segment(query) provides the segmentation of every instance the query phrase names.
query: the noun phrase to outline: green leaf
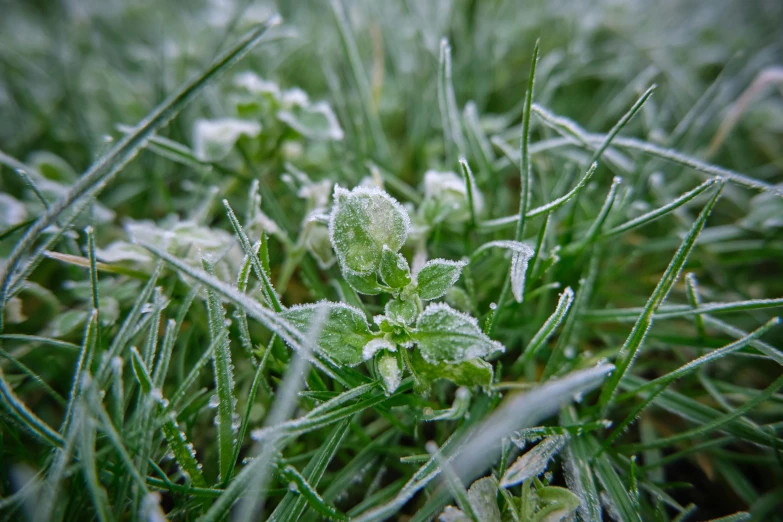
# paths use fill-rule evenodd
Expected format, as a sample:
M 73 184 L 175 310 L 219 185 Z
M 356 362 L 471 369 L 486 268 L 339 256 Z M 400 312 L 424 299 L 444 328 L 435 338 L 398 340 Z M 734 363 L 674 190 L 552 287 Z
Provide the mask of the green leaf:
M 382 253 L 380 268 L 380 275 L 384 282 L 391 287 L 397 289 L 401 289 L 411 282 L 411 275 L 409 266 L 404 256 L 391 250 L 388 246 L 384 245 Z
M 470 387 L 478 385 L 486 389 L 490 388 L 493 378 L 493 370 L 490 364 L 480 359 L 473 359 L 457 364 L 450 364 L 444 363 L 430 364 L 423 358 L 419 350 L 415 350 L 410 358 L 411 366 L 417 380 L 418 387 L 423 390 L 428 389 L 432 383 L 439 379 L 447 379 L 459 385 Z
M 430 300 L 438 298 L 444 295 L 449 288 L 453 286 L 460 277 L 462 269 L 466 264 L 462 261 L 458 262 L 441 259 L 434 259 L 426 263 L 417 274 L 417 292 L 420 297 L 425 300 Z
M 366 275 L 376 271 L 379 267 L 384 246 L 397 253 L 407 238 L 410 221 L 407 212 L 396 200 L 380 189 L 376 188 L 358 187 L 351 191 L 335 186 L 334 197 L 335 203 L 330 218 L 330 237 L 343 271 L 353 274 Z
M 289 321 L 299 330 L 303 333 L 307 332 L 312 321 L 320 307 L 327 307 L 327 312 L 323 326 L 318 336 L 317 346 L 320 351 L 339 364 L 354 366 L 363 361 L 362 351 L 364 346 L 373 338 L 363 313 L 354 307 L 341 303 L 324 302 L 314 304 L 298 305 L 284 311 L 279 314 Z
M 400 386 L 402 375 L 401 369 L 399 366 L 396 356 L 392 355 L 387 352 L 382 355 L 378 361 L 377 368 L 382 380 L 383 385 L 387 395 L 391 395 Z
M 436 303 L 428 306 L 419 317 L 416 330 L 413 334 L 413 339 L 418 343 L 419 349 L 424 359 L 431 364 L 445 363 L 454 364 L 485 356 L 497 351 L 505 351 L 505 347 L 497 341 L 493 341 L 482 332 L 476 319 L 455 310 L 443 303 Z
M 400 299 L 396 299 L 388 302 L 385 307 L 385 313 L 388 320 L 392 322 L 404 325 L 410 325 L 414 323 L 418 314 L 418 307 L 415 301 Z
M 341 266 L 341 270 L 346 281 L 353 289 L 360 293 L 368 295 L 378 295 L 385 289 L 378 283 L 376 274 L 372 273 L 365 275 L 358 275 L 350 273 Z

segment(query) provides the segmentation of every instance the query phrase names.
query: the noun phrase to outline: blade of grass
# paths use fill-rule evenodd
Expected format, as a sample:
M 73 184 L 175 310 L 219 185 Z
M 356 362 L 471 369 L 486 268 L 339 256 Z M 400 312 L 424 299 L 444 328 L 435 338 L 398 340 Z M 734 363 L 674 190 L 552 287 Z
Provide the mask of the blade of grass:
M 214 277 L 203 271 L 192 268 L 176 258 L 152 245 L 139 242 L 140 245 L 190 277 L 198 281 L 211 290 L 229 300 L 245 310 L 248 315 L 254 318 L 282 338 L 297 352 L 302 351 L 302 333 L 287 321 L 272 311 L 268 310 L 255 301 Z M 312 363 L 321 371 L 347 385 L 344 377 L 346 372 L 337 372 L 332 369 L 338 366 L 321 354 L 320 358 L 327 360 L 329 368 L 324 362 L 308 354 Z
M 653 403 L 667 411 L 693 423 L 703 425 L 712 424 L 724 414 L 719 411 L 680 393 L 667 389 L 655 398 Z M 779 443 L 779 439 L 762 429 L 753 427 L 752 425 L 735 419 L 727 421 L 720 429 L 741 439 L 763 446 L 774 447 Z M 624 389 L 630 389 L 642 386 L 648 382 L 643 379 L 629 374 L 620 385 Z M 650 443 L 650 447 L 661 447 L 657 440 Z
M 550 213 L 557 209 L 569 201 L 579 192 L 584 188 L 594 173 L 597 167 L 597 163 L 593 163 L 588 169 L 584 176 L 580 180 L 569 192 L 547 204 L 537 207 L 527 212 L 526 217 L 528 219 Z M 519 215 L 514 215 L 481 222 L 478 226 L 479 230 L 483 232 L 492 232 L 518 224 Z
M 451 164 L 457 156 L 464 157 L 466 153 L 465 140 L 454 93 L 452 79 L 451 47 L 447 39 L 443 38 L 440 43 L 440 47 L 437 84 L 437 95 L 443 129 L 447 163 Z
M 375 145 L 379 150 L 381 157 L 385 158 L 389 156 L 389 148 L 375 107 L 372 101 L 371 89 L 364 69 L 356 42 L 348 19 L 346 15 L 342 0 L 331 0 L 330 4 L 337 26 L 341 42 L 348 59 L 353 79 L 360 96 L 362 113 Z
M 65 407 L 67 402 L 62 396 L 48 385 L 40 376 L 19 360 L 4 350 L 0 348 L 0 356 L 8 361 L 31 379 L 34 383 L 36 387 L 40 387 L 44 392 L 57 402 L 60 406 Z
M 757 299 L 724 303 L 718 302 L 703 304 L 694 309 L 691 305 L 672 305 L 660 307 L 658 312 L 654 314 L 654 319 L 669 319 L 693 316 L 700 316 L 704 314 L 744 312 L 776 308 L 783 306 L 783 298 L 776 298 L 772 299 Z M 586 311 L 582 316 L 586 321 L 603 321 L 608 320 L 622 322 L 635 320 L 645 308 L 627 308 L 625 309 L 615 309 Z
M 561 295 L 555 310 L 529 342 L 522 353 L 512 367 L 512 372 L 518 372 L 532 361 L 538 351 L 549 339 L 568 313 L 569 310 L 574 300 L 574 291 L 568 286 Z
M 328 504 L 320 497 L 315 489 L 294 467 L 289 465 L 281 471 L 281 475 L 292 484 L 295 484 L 296 490 L 300 499 L 320 515 L 330 520 L 348 520 L 347 516 L 332 506 Z M 298 520 L 298 516 L 294 518 L 289 518 L 284 520 Z
M 426 443 L 427 452 L 435 458 L 448 489 L 450 495 L 457 503 L 460 509 L 468 519 L 474 522 L 480 522 L 477 516 L 474 508 L 468 496 L 465 486 L 457 475 L 446 457 L 443 456 L 434 440 Z
M 710 325 L 731 336 L 738 338 L 748 335 L 747 333 L 729 324 L 708 315 L 702 315 L 705 323 Z M 754 340 L 750 345 L 779 364 L 783 366 L 783 353 L 774 347 L 760 340 Z
M 588 163 L 591 164 L 599 160 L 603 154 L 612 143 L 618 134 L 642 107 L 646 103 L 657 87 L 656 85 L 652 85 L 640 97 L 615 125 L 605 137 L 593 154 Z
M 106 491 L 100 484 L 97 471 L 98 467 L 95 452 L 96 427 L 94 420 L 83 412 L 83 401 L 79 402 L 74 417 L 81 426 L 81 432 L 79 448 L 79 456 L 82 463 L 81 466 L 96 516 L 100 522 L 108 522 L 114 520 Z
M 625 223 L 614 227 L 600 235 L 600 239 L 606 239 L 621 234 L 638 227 L 646 225 L 666 215 L 690 201 L 707 190 L 720 180 L 716 178 L 710 178 L 695 188 L 683 194 L 669 203 L 652 211 L 646 213 Z
M 219 473 L 218 482 L 224 485 L 228 481 L 233 465 L 232 459 L 234 452 L 234 426 L 235 404 L 233 366 L 231 360 L 230 345 L 228 335 L 221 335 L 227 330 L 225 313 L 217 293 L 207 287 L 208 300 L 207 298 L 210 337 L 213 341 L 222 336 L 224 341 L 216 344 L 213 353 L 213 362 L 215 385 L 218 403 L 216 419 L 218 448 L 219 452 Z M 205 258 L 201 261 L 207 273 L 214 277 L 214 262 Z
M 470 221 L 469 223 L 471 227 L 477 223 L 476 216 L 476 211 L 474 199 L 475 181 L 469 165 L 466 159 L 460 158 L 459 163 L 461 167 L 463 179 L 466 187 L 466 191 L 469 209 L 470 211 Z
M 763 335 L 780 322 L 779 318 L 775 318 L 742 339 L 698 358 L 685 365 L 634 390 L 617 397 L 618 402 L 638 395 L 642 393 L 649 392 L 641 403 L 635 406 L 631 411 L 604 440 L 599 453 L 607 450 L 611 445 L 627 428 L 634 420 L 638 419 L 642 411 L 661 393 L 674 381 L 693 372 L 708 362 L 714 361 L 746 346 L 753 340 Z
M 694 246 L 696 241 L 721 193 L 725 182 L 717 184 L 717 189 L 705 206 L 667 268 L 649 299 L 618 355 L 616 371 L 611 375 L 607 383 L 603 388 L 599 399 L 599 403 L 603 417 L 611 404 L 617 387 L 631 366 L 640 349 L 653 321 L 653 315 L 666 298 L 677 280 Z
M 530 201 L 532 173 L 529 151 L 530 141 L 530 118 L 537 61 L 539 53 L 539 42 L 536 40 L 531 61 L 531 67 L 528 79 L 525 100 L 525 109 L 523 117 L 521 142 L 520 147 L 520 175 L 521 183 L 519 211 L 514 239 L 518 242 L 522 241 L 525 225 L 527 211 Z M 491 319 L 488 329 L 488 335 L 491 337 L 496 328 L 511 287 L 511 276 L 510 271 L 506 278 L 497 302 L 497 308 Z
M 333 458 L 337 450 L 342 443 L 350 425 L 350 417 L 346 419 L 332 429 L 329 435 L 313 457 L 309 461 L 302 474 L 296 473 L 303 483 L 296 482 L 299 487 L 299 496 L 293 492 L 288 492 L 270 516 L 268 521 L 300 520 L 308 504 L 315 511 L 326 517 L 345 519 L 345 515 L 337 511 L 314 491 L 319 484 L 327 467 Z M 309 489 L 314 495 L 305 494 L 302 489 Z M 282 476 L 286 476 L 285 470 Z M 335 514 L 329 514 L 332 510 Z
M 196 487 L 206 487 L 207 483 L 201 471 L 201 466 L 196 459 L 195 451 L 193 445 L 187 441 L 185 434 L 179 429 L 175 413 L 170 411 L 165 414 L 165 420 L 161 427 L 164 437 L 171 452 L 180 469 L 189 481 Z M 136 350 L 132 350 L 131 362 L 134 374 L 144 394 L 150 394 L 157 390 L 143 360 Z M 162 396 L 155 402 L 162 404 L 164 400 Z
M 684 441 L 692 438 L 706 435 L 715 430 L 726 431 L 726 425 L 742 416 L 772 396 L 779 388 L 783 387 L 783 375 L 771 384 L 761 393 L 741 406 L 728 413 L 720 415 L 696 428 L 680 432 L 675 435 L 657 440 L 644 444 L 630 444 L 623 446 L 623 450 L 634 451 L 651 447 L 666 447 L 678 442 Z M 776 444 L 780 444 L 780 440 L 774 437 Z
M 599 522 L 603 520 L 602 507 L 600 502 L 587 443 L 583 435 L 577 435 L 570 438 L 567 444 L 565 455 L 565 477 L 568 488 L 579 497 L 581 501 L 578 509 L 581 519 L 587 522 Z M 578 422 L 575 409 L 571 405 L 561 411 L 562 423 L 571 424 Z
M 215 522 L 223 518 L 243 493 L 248 492 L 237 507 L 236 522 L 248 522 L 262 512 L 266 498 L 265 490 L 270 479 L 270 473 L 276 462 L 276 455 L 282 446 L 282 438 L 276 434 L 261 445 L 257 444 L 253 459 L 250 464 L 244 467 L 227 486 L 224 492 L 210 508 L 204 516 L 201 522 Z M 325 312 L 325 307 L 317 312 L 304 339 L 301 350 L 296 352 L 288 366 L 276 394 L 275 402 L 265 421 L 267 427 L 273 428 L 281 424 L 292 415 L 295 407 L 297 394 L 308 371 L 314 345 L 322 328 Z
M 250 244 L 249 240 L 242 227 L 235 215 L 227 200 L 223 199 L 223 203 L 226 209 L 228 217 L 239 239 L 246 256 L 248 256 L 252 266 L 256 275 L 263 285 L 262 290 L 267 301 L 276 313 L 282 311 L 282 306 L 266 272 L 255 250 Z

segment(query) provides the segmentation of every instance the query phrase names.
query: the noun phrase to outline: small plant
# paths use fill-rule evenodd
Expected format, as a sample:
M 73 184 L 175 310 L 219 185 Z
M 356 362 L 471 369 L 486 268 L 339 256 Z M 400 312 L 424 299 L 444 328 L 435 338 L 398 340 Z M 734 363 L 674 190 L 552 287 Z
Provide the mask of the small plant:
M 492 381 L 492 367 L 482 358 L 505 350 L 501 344 L 492 340 L 481 330 L 476 319 L 458 311 L 443 303 L 425 303 L 442 297 L 458 280 L 465 262 L 440 259 L 429 260 L 413 273 L 406 258 L 399 252 L 409 236 L 410 219 L 404 207 L 380 188 L 357 187 L 351 191 L 335 186 L 334 203 L 329 218 L 329 236 L 335 251 L 341 273 L 350 286 L 359 293 L 371 295 L 385 294 L 390 297 L 384 307 L 384 313 L 373 317 L 374 329 L 368 324 L 362 311 L 345 303 L 320 302 L 316 304 L 296 306 L 281 313 L 305 333 L 319 310 L 326 309 L 326 315 L 318 339 L 318 347 L 322 354 L 340 364 L 353 366 L 372 359 L 389 395 L 393 393 L 406 373 L 412 374 L 419 389 L 426 390 L 436 378 L 446 378 L 460 385 L 489 387 Z

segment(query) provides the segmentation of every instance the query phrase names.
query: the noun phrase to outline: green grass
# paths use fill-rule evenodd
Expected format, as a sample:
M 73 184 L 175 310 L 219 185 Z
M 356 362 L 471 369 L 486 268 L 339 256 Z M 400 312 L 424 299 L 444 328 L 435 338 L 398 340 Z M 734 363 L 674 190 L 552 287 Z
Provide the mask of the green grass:
M 778 90 L 783 9 L 774 2 L 551 2 L 473 1 L 204 2 L 18 4 L 0 22 L 0 520 L 380 520 L 583 521 L 783 520 L 783 334 L 776 315 L 783 304 L 783 101 Z

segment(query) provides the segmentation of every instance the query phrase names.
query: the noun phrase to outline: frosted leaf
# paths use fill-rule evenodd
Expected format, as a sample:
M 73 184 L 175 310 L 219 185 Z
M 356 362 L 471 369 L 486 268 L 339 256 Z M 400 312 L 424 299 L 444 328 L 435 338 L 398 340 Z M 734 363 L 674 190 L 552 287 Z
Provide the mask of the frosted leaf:
M 197 120 L 194 126 L 193 143 L 194 154 L 199 160 L 211 162 L 222 160 L 227 155 L 242 136 L 257 137 L 261 131 L 261 126 L 259 122 L 230 118 L 223 118 L 210 120 L 203 119 Z
M 411 282 L 411 275 L 409 266 L 404 256 L 391 250 L 388 246 L 384 245 L 381 258 L 380 271 L 381 277 L 386 284 L 395 289 L 401 289 Z
M 366 275 L 378 270 L 384 245 L 397 253 L 407 238 L 410 222 L 407 212 L 397 201 L 379 188 L 358 187 L 350 192 L 336 185 L 334 192 L 334 205 L 330 219 L 330 237 L 342 269 L 357 275 Z
M 421 299 L 430 300 L 438 298 L 444 295 L 448 289 L 454 285 L 459 278 L 462 270 L 466 264 L 463 260 L 458 262 L 442 259 L 434 259 L 426 263 L 416 275 L 417 283 L 417 292 Z
M 322 101 L 309 105 L 296 105 L 289 109 L 278 111 L 277 118 L 303 136 L 311 139 L 339 141 L 343 139 L 344 134 L 335 114 L 327 102 Z
M 388 302 L 385 307 L 386 318 L 391 322 L 406 326 L 414 323 L 418 312 L 418 306 L 414 301 L 408 300 L 396 299 Z
M 568 437 L 563 435 L 556 435 L 545 439 L 526 453 L 521 456 L 508 468 L 501 481 L 500 486 L 504 488 L 508 488 L 540 475 L 545 471 L 549 462 L 554 456 L 565 444 Z
M 422 206 L 422 212 L 426 221 L 432 224 L 443 222 L 455 224 L 467 222 L 470 218 L 470 211 L 466 184 L 462 177 L 453 172 L 441 172 L 430 170 L 425 173 L 423 184 L 425 195 L 425 200 Z M 474 185 L 473 190 L 473 199 L 476 212 L 480 213 L 483 209 L 483 197 Z
M 485 356 L 497 351 L 505 351 L 504 345 L 492 340 L 484 334 L 474 318 L 455 310 L 443 303 L 435 303 L 428 306 L 419 317 L 413 338 L 417 343 L 423 358 L 430 364 L 445 363 L 454 364 Z
M 391 395 L 397 388 L 400 384 L 401 380 L 401 370 L 399 367 L 397 359 L 394 355 L 383 354 L 378 362 L 378 371 L 382 378 L 383 385 L 386 391 L 387 395 Z
M 27 219 L 28 212 L 24 204 L 6 193 L 0 193 L 0 231 L 23 222 Z
M 419 350 L 415 350 L 410 359 L 417 381 L 417 389 L 424 391 L 430 388 L 432 383 L 439 379 L 446 379 L 462 386 L 472 387 L 477 385 L 488 390 L 493 381 L 493 370 L 490 364 L 480 359 L 474 359 L 456 364 L 439 363 L 431 364 L 424 360 Z
M 373 338 L 364 315 L 360 310 L 346 304 L 323 301 L 315 304 L 297 305 L 284 311 L 280 314 L 304 334 L 308 333 L 320 307 L 326 307 L 327 312 L 317 339 L 317 349 L 339 364 L 354 366 L 360 363 L 364 360 L 362 355 L 364 346 Z
M 380 350 L 396 351 L 396 345 L 384 338 L 374 338 L 365 344 L 362 351 L 363 360 L 369 360 Z
M 467 494 L 474 511 L 478 519 L 482 522 L 501 522 L 501 514 L 497 502 L 498 487 L 495 481 L 492 477 L 485 477 L 474 482 L 468 490 Z
M 438 517 L 438 522 L 473 522 L 466 514 L 459 509 L 450 505 L 445 507 L 442 513 Z

